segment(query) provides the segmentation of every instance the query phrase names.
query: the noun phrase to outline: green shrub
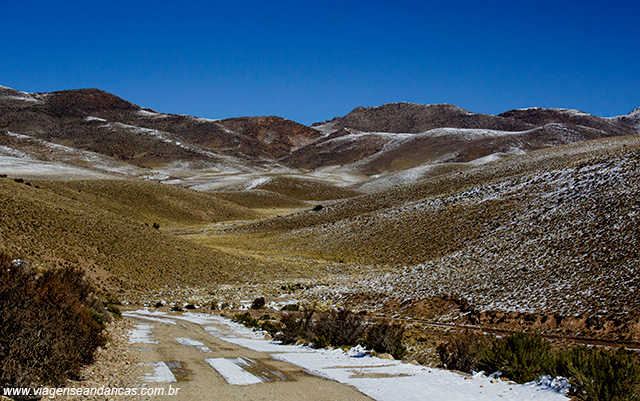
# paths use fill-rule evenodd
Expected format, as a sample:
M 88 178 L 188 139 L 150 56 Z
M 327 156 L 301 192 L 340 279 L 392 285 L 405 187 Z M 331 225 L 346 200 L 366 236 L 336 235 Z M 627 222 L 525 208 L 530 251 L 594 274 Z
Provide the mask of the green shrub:
M 477 370 L 477 362 L 487 346 L 488 342 L 482 334 L 477 333 L 467 330 L 464 331 L 452 333 L 448 340 L 438 345 L 436 349 L 436 352 L 442 364 L 445 368 L 470 373 Z
M 518 332 L 504 338 L 498 338 L 493 341 L 491 345 L 484 350 L 480 359 L 477 364 L 477 368 L 489 373 L 499 371 L 505 376 L 518 383 L 523 383 L 538 379 L 540 375 L 546 374 L 552 370 L 553 366 L 553 357 L 550 351 L 549 343 L 538 334 L 529 334 Z
M 282 285 L 280 288 L 281 290 L 290 292 L 294 292 L 298 290 L 308 289 L 309 287 L 310 286 L 301 283 L 298 283 L 294 284 Z
M 391 354 L 395 359 L 400 359 L 406 354 L 407 350 L 403 343 L 404 327 L 397 324 L 379 323 L 375 323 L 367 327 L 364 338 L 359 342 L 365 347 L 380 353 L 386 353 Z
M 629 351 L 619 349 L 614 351 L 590 348 L 583 346 L 577 346 L 557 353 L 555 375 L 568 377 L 571 385 L 571 394 L 580 399 L 591 401 L 605 401 L 640 400 L 640 364 Z
M 77 378 L 83 365 L 91 362 L 96 348 L 106 343 L 106 338 L 102 333 L 104 322 L 110 320 L 110 316 L 93 294 L 93 289 L 85 279 L 82 271 L 73 267 L 47 271 L 39 276 L 34 270 L 28 271 L 11 263 L 11 258 L 3 254 L 0 257 L 0 383 L 4 387 L 33 387 L 43 385 L 62 386 L 67 379 Z

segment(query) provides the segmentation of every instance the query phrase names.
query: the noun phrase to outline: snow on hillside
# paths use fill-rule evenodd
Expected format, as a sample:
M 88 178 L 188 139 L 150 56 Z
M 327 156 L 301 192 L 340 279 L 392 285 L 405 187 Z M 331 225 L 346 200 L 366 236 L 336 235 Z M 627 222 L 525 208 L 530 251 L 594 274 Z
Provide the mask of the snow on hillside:
M 23 134 L 19 134 L 8 131 L 4 134 L 15 139 L 19 142 L 15 146 L 23 150 L 18 150 L 8 146 L 3 146 L 1 154 L 5 159 L 2 163 L 2 171 L 8 174 L 41 175 L 54 176 L 58 173 L 67 178 L 78 176 L 88 178 L 106 178 L 109 174 L 124 175 L 139 175 L 143 170 L 139 168 L 113 159 L 102 154 L 58 144 Z M 15 159 L 6 159 L 10 157 Z
M 381 276 L 374 274 L 364 280 L 337 287 L 317 297 L 338 299 L 351 293 L 370 293 L 402 299 L 455 294 L 466 299 L 478 309 L 552 313 L 560 313 L 566 316 L 588 312 L 625 314 L 640 309 L 640 299 L 636 295 L 640 287 L 640 262 L 632 254 L 640 245 L 640 211 L 639 160 L 630 153 L 613 159 L 602 158 L 592 163 L 554 170 L 535 172 L 494 183 L 482 185 L 449 196 L 427 199 L 381 210 L 367 215 L 366 220 L 379 222 L 386 227 L 400 227 L 412 222 L 422 221 L 427 216 L 446 213 L 448 206 L 454 204 L 460 209 L 477 210 L 516 201 L 520 209 L 502 221 L 496 221 L 495 228 L 477 240 L 464 244 L 461 249 L 440 258 L 412 266 L 400 267 L 397 273 Z M 357 218 L 338 221 L 330 225 L 295 230 L 290 235 L 296 238 L 313 238 L 315 242 L 330 246 L 339 236 L 341 243 L 361 244 L 362 223 Z

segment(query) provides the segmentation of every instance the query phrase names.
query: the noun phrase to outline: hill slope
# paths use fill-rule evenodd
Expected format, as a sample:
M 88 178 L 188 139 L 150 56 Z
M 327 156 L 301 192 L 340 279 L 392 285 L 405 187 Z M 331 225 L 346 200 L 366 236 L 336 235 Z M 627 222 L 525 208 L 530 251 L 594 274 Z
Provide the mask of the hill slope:
M 401 187 L 336 203 L 318 212 L 305 212 L 272 219 L 243 227 L 241 231 L 253 233 L 277 233 L 263 246 L 282 249 L 289 253 L 373 266 L 383 265 L 399 269 L 394 274 L 372 277 L 370 282 L 361 285 L 349 284 L 349 291 L 380 292 L 398 298 L 458 294 L 482 309 L 538 310 L 568 314 L 590 312 L 623 314 L 640 307 L 635 292 L 639 285 L 640 258 L 638 254 L 640 205 L 639 197 L 640 167 L 640 137 L 630 136 L 593 141 L 537 151 Z

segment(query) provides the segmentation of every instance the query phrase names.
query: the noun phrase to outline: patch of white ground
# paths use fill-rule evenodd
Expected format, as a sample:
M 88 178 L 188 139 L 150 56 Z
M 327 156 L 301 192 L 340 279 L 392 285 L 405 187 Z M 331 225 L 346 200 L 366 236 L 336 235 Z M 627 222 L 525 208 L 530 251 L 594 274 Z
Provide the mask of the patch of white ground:
M 640 209 L 639 162 L 632 152 L 612 159 L 602 158 L 589 164 L 556 170 L 535 172 L 499 182 L 476 187 L 448 197 L 424 200 L 376 212 L 374 218 L 387 224 L 404 224 L 420 215 L 438 213 L 449 204 L 491 206 L 493 202 L 502 202 L 511 198 L 527 201 L 525 209 L 494 229 L 491 234 L 464 245 L 462 249 L 438 259 L 412 266 L 399 267 L 397 272 L 381 276 L 372 274 L 360 280 L 341 285 L 316 296 L 322 299 L 339 299 L 347 294 L 368 293 L 402 299 L 455 294 L 464 298 L 479 309 L 555 313 L 571 315 L 589 312 L 626 314 L 640 308 L 640 262 L 637 257 L 616 258 L 624 249 L 610 250 L 611 244 L 618 244 L 628 250 L 640 247 Z M 328 241 L 339 233 L 342 238 L 355 238 L 362 233 L 349 221 L 340 221 L 326 228 L 297 230 L 292 236 L 313 234 L 318 242 Z

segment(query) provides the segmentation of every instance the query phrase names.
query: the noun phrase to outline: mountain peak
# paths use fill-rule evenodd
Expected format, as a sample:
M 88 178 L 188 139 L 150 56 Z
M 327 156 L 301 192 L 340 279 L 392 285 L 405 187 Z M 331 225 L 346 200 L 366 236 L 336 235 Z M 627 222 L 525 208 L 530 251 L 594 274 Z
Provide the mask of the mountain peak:
M 499 117 L 481 114 L 475 114 L 469 111 L 453 105 L 444 103 L 428 105 L 404 102 L 382 104 L 376 107 L 360 107 L 356 108 L 344 117 L 339 117 L 321 125 L 322 132 L 334 131 L 341 128 L 350 128 L 365 132 L 414 133 L 421 133 L 431 129 L 444 127 L 455 128 L 482 128 L 488 126 L 495 129 L 514 130 L 522 130 L 530 128 L 528 124 L 513 120 Z
M 79 89 L 53 92 L 46 94 L 46 99 L 49 110 L 58 115 L 74 115 L 87 113 L 88 114 L 104 110 L 110 111 L 119 110 L 128 110 L 132 111 L 139 110 L 140 107 L 117 96 L 99 89 L 93 88 Z

